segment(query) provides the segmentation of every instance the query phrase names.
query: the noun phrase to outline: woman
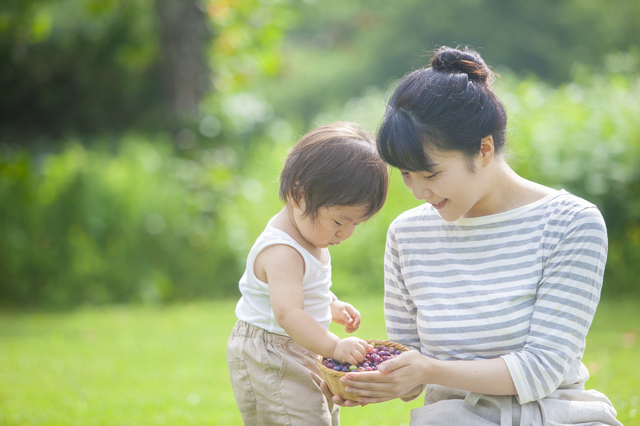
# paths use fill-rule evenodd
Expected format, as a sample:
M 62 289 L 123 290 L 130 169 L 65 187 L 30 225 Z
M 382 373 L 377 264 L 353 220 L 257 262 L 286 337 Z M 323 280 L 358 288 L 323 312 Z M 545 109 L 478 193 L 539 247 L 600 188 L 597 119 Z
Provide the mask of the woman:
M 360 404 L 383 402 L 394 398 L 413 399 L 425 389 L 425 405 L 411 412 L 411 425 L 444 425 L 545 424 L 619 425 L 613 405 L 602 393 L 584 390 L 589 374 L 582 361 L 586 336 L 599 300 L 607 251 L 607 238 L 604 220 L 595 206 L 578 197 L 531 182 L 517 175 L 502 158 L 507 118 L 503 106 L 492 90 L 493 74 L 475 51 L 445 48 L 436 51 L 429 67 L 407 74 L 391 98 L 378 135 L 378 149 L 386 162 L 399 169 L 408 188 L 425 204 L 401 214 L 389 228 L 385 258 L 385 315 L 389 339 L 415 349 L 379 366 L 382 373 L 349 373 L 342 379 L 348 390 L 359 395 Z M 349 406 L 358 404 L 333 396 L 336 403 Z

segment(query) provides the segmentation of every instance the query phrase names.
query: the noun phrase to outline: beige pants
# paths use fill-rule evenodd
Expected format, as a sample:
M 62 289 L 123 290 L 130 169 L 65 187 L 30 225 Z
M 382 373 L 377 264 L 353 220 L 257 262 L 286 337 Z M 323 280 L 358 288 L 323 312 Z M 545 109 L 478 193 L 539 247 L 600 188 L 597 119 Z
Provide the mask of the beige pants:
M 288 337 L 270 333 L 265 330 L 242 321 L 238 321 L 233 330 L 227 344 L 227 362 L 234 394 L 245 425 L 302 425 L 335 426 L 339 425 L 339 407 L 325 398 L 320 389 L 321 380 L 319 370 L 315 362 L 316 355 L 304 348 Z

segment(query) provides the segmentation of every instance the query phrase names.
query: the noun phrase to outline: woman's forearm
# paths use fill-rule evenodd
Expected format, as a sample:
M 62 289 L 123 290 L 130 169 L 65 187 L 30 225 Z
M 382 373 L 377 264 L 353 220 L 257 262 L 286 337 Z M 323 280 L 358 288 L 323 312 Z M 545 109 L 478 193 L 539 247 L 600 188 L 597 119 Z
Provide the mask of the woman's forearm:
M 430 384 L 435 384 L 483 394 L 502 395 L 516 395 L 517 393 L 506 364 L 501 358 L 485 360 L 455 361 L 446 361 L 438 360 L 424 356 L 417 351 L 409 351 L 393 359 L 386 361 L 378 366 L 379 372 L 348 373 L 341 380 L 347 387 L 347 391 L 360 395 L 359 402 L 364 403 L 373 403 L 386 401 L 396 398 L 407 398 L 418 392 L 421 385 Z
M 502 358 L 479 360 L 444 361 L 427 358 L 426 369 L 423 375 L 426 380 L 425 383 L 431 383 L 463 390 L 485 394 L 498 395 L 517 395 L 516 389 L 506 364 Z

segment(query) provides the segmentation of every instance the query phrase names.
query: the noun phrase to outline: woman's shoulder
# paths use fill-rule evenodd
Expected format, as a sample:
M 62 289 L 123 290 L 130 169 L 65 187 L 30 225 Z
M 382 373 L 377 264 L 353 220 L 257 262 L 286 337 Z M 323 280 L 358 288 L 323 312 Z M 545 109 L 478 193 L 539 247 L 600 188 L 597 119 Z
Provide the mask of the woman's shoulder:
M 605 221 L 600 211 L 596 205 L 587 200 L 564 190 L 560 190 L 543 208 L 546 209 L 545 214 L 549 223 L 562 227 L 581 226 L 596 226 L 600 228 L 606 229 Z
M 442 220 L 435 210 L 427 203 L 425 203 L 405 211 L 396 217 L 392 222 L 389 229 L 394 229 L 399 227 L 416 226 L 421 226 L 429 224 L 436 220 Z
M 554 197 L 549 197 L 549 201 L 546 204 L 546 208 L 558 214 L 565 215 L 576 215 L 584 212 L 592 215 L 601 216 L 600 212 L 597 206 L 591 202 L 585 199 L 564 190 L 558 190 Z

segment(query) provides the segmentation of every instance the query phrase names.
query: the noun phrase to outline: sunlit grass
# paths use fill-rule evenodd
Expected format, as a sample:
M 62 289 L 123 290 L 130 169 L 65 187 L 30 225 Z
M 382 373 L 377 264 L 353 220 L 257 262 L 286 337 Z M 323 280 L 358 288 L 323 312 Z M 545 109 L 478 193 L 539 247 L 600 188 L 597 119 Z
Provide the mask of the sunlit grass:
M 165 307 L 118 307 L 82 309 L 71 313 L 0 313 L 0 425 L 242 425 L 231 390 L 225 360 L 226 340 L 235 320 L 234 311 L 235 301 L 215 301 Z M 640 331 L 639 302 L 603 303 L 590 333 L 585 361 L 593 374 L 587 386 L 604 392 L 615 404 L 624 425 L 640 425 L 639 401 L 640 377 L 640 343 L 637 338 Z M 409 403 L 395 402 L 341 410 L 342 425 L 388 424 L 399 425 L 408 424 L 410 410 L 420 405 L 420 400 Z M 362 312 L 363 322 L 357 335 L 364 338 L 385 338 L 381 298 L 350 300 Z M 331 328 L 339 334 L 344 335 L 337 327 Z
M 591 377 L 587 384 L 587 388 L 596 389 L 606 394 L 613 403 L 618 413 L 618 418 L 625 426 L 640 425 L 640 301 L 629 300 L 615 303 L 609 302 L 601 303 L 587 339 L 587 346 L 584 361 L 590 371 Z

